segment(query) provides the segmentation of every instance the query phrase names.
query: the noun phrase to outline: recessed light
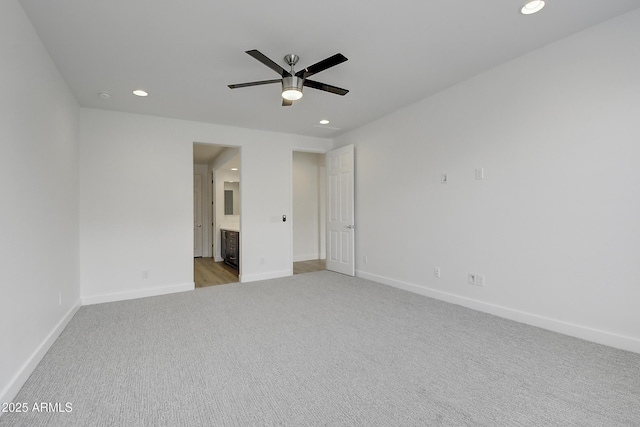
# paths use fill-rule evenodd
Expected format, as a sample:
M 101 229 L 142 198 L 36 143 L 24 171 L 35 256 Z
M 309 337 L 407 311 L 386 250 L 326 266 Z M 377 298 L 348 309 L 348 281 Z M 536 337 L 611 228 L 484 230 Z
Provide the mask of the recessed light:
M 236 171 L 239 169 L 237 168 L 231 168 L 231 171 Z
M 100 98 L 105 99 L 109 99 L 111 98 L 111 94 L 103 91 L 99 93 Z
M 148 96 L 148 93 L 146 91 L 142 90 L 135 90 L 134 89 L 133 94 L 137 96 L 144 97 Z
M 535 13 L 541 10 L 545 5 L 545 1 L 541 0 L 531 0 L 526 3 L 521 9 L 521 13 L 525 15 L 527 15 Z
M 319 123 L 325 125 L 330 123 L 330 121 L 326 119 L 323 119 L 319 121 Z

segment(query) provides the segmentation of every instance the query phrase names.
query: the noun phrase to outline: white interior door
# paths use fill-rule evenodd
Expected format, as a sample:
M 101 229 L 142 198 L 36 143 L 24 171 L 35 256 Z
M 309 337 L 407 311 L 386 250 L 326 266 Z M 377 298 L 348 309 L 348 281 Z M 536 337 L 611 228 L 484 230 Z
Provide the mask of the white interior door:
M 354 145 L 349 145 L 326 153 L 327 187 L 327 235 L 326 244 L 327 252 L 326 263 L 327 269 L 351 276 L 355 276 L 354 221 Z
M 202 257 L 203 253 L 203 239 L 202 216 L 202 184 L 203 178 L 201 174 L 194 174 L 194 257 Z

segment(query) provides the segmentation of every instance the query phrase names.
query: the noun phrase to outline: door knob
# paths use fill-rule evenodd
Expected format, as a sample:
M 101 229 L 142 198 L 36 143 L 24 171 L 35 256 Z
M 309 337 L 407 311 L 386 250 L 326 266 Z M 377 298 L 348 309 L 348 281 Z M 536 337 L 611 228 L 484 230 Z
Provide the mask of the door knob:
M 346 225 L 345 228 L 350 229 L 355 229 L 355 226 L 353 225 Z

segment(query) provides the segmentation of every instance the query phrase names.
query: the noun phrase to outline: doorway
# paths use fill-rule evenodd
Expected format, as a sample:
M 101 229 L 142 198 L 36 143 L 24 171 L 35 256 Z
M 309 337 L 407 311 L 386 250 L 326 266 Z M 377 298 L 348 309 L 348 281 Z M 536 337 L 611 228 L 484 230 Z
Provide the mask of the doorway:
M 326 180 L 325 155 L 321 153 L 315 153 L 294 151 L 292 165 L 293 243 L 293 273 L 298 274 L 322 270 L 326 269 Z
M 199 143 L 193 143 L 194 198 L 194 280 L 196 288 L 221 284 L 238 282 L 240 271 L 224 263 L 224 256 L 221 252 L 221 229 L 235 227 L 239 232 L 240 214 L 240 151 L 239 147 L 233 147 Z M 225 208 L 224 197 L 226 191 L 231 191 L 231 196 L 227 196 L 231 204 Z

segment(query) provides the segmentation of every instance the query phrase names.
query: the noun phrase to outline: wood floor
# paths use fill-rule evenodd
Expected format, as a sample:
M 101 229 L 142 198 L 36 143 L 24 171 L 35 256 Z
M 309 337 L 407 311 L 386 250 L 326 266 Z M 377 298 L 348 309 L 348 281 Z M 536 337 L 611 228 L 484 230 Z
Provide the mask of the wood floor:
M 326 270 L 326 260 L 311 260 L 307 261 L 293 262 L 293 273 L 296 274 L 308 273 L 317 271 Z
M 194 275 L 195 287 L 198 288 L 230 283 L 235 283 L 239 281 L 238 276 L 238 271 L 221 262 L 215 262 L 213 258 L 194 258 Z M 325 270 L 326 264 L 325 260 L 311 260 L 309 261 L 294 262 L 293 267 L 293 274 L 299 274 Z
M 238 271 L 227 265 L 222 262 L 215 262 L 214 258 L 194 258 L 194 275 L 195 287 L 198 288 L 216 285 L 238 282 Z

